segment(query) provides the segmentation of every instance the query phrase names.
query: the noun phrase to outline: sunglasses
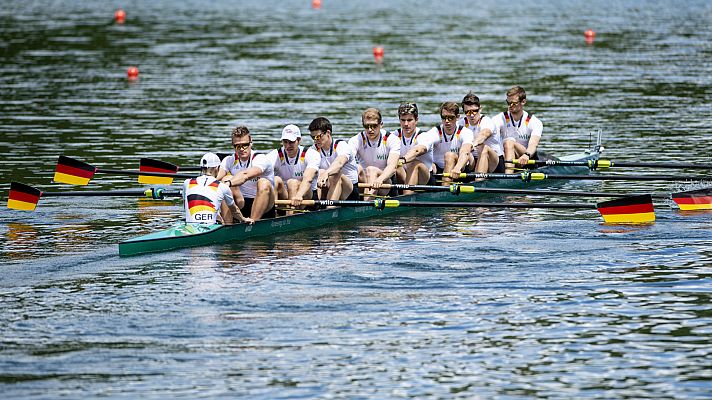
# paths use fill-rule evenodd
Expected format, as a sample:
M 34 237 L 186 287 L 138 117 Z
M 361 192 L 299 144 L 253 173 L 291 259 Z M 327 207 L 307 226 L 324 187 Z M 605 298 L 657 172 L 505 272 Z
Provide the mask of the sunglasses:
M 447 116 L 441 115 L 441 119 L 444 121 L 449 122 L 453 122 L 457 120 L 457 116 L 455 115 L 449 115 Z
M 324 134 L 318 133 L 320 134 L 311 135 L 311 137 L 313 140 L 314 141 L 319 141 L 323 135 Z
M 516 101 L 510 102 L 508 99 L 506 102 L 509 107 L 515 107 L 519 105 L 520 103 L 520 101 Z
M 465 114 L 468 116 L 474 116 L 478 114 L 481 108 L 476 108 L 478 109 L 469 110 L 465 111 Z
M 378 128 L 380 124 L 379 123 L 375 123 L 373 124 L 363 124 L 364 129 L 369 130 L 374 130 L 378 129 Z
M 245 150 L 249 148 L 251 146 L 252 142 L 248 142 L 246 143 L 234 143 L 232 144 L 233 148 L 244 151 Z

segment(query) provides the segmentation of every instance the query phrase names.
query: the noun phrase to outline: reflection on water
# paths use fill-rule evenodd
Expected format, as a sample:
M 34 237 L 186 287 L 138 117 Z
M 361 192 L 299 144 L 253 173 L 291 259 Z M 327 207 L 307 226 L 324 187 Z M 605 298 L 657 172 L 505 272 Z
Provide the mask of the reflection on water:
M 712 263 L 711 212 L 683 212 L 656 203 L 657 223 L 647 226 L 606 226 L 594 210 L 418 209 L 373 219 L 248 241 L 131 258 L 118 258 L 117 243 L 127 238 L 161 229 L 184 216 L 181 201 L 115 198 L 43 198 L 34 213 L 0 209 L 0 383 L 5 398 L 47 397 L 50 392 L 72 397 L 453 398 L 631 398 L 709 398 L 709 267 Z M 702 0 L 637 2 L 535 3 L 527 0 L 505 7 L 496 2 L 331 1 L 314 11 L 307 2 L 250 1 L 172 2 L 161 0 L 126 5 L 127 21 L 121 27 L 110 22 L 114 6 L 68 2 L 6 1 L 0 9 L 0 188 L 4 202 L 10 181 L 24 182 L 45 190 L 101 190 L 136 188 L 135 178 L 97 174 L 86 189 L 50 183 L 59 154 L 75 157 L 102 168 L 135 169 L 143 156 L 191 167 L 206 150 L 229 152 L 229 133 L 234 124 L 248 124 L 258 151 L 277 147 L 282 126 L 295 122 L 305 133 L 311 119 L 321 114 L 332 120 L 335 138 L 347 138 L 361 130 L 360 111 L 373 106 L 381 108 L 386 129 L 397 128 L 396 106 L 405 99 L 419 103 L 421 129 L 439 123 L 438 105 L 474 90 L 489 116 L 504 110 L 504 92 L 519 83 L 529 92 L 527 108 L 544 121 L 543 149 L 558 156 L 590 146 L 592 132 L 603 131 L 607 158 L 617 161 L 640 160 L 710 162 L 701 146 L 709 137 L 711 6 Z M 564 190 L 665 193 L 701 187 L 695 183 L 572 181 L 551 184 Z M 503 196 L 492 201 L 570 201 L 558 198 Z M 142 74 L 134 84 L 126 81 L 126 67 L 137 64 Z M 373 64 L 372 47 L 385 46 L 383 64 Z M 587 46 L 581 33 L 590 28 L 597 31 L 595 42 Z M 620 173 L 666 173 L 670 170 L 641 169 Z

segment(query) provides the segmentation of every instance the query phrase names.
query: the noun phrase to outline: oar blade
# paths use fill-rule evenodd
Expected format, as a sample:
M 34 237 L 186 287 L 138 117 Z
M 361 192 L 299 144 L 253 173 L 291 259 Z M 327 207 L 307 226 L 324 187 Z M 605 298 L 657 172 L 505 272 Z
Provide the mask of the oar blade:
M 678 206 L 680 210 L 687 211 L 712 210 L 712 188 L 705 188 L 703 189 L 673 193 L 672 195 L 672 199 Z
M 597 208 L 606 223 L 617 224 L 640 224 L 653 223 L 655 219 L 654 207 L 652 201 L 652 196 L 648 194 L 645 195 L 633 196 L 597 203 Z
M 9 193 L 7 207 L 10 209 L 29 211 L 34 211 L 42 194 L 40 190 L 28 185 L 16 182 L 11 182 L 10 192 Z
M 175 174 L 178 170 L 178 166 L 167 162 L 149 158 L 141 158 L 139 172 L 149 172 L 168 173 Z M 173 183 L 173 178 L 169 177 L 163 177 L 139 175 L 138 182 L 142 184 L 169 185 Z
M 57 167 L 53 178 L 54 182 L 61 183 L 65 183 L 75 185 L 87 185 L 97 171 L 97 168 L 87 163 L 65 156 L 59 156 Z

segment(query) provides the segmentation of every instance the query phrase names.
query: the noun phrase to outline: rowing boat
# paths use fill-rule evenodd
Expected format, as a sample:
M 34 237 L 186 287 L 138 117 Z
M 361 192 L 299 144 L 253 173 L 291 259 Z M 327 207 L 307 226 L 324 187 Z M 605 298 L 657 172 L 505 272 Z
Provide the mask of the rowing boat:
M 348 221 L 370 218 L 404 210 L 400 208 L 377 209 L 372 206 L 361 206 L 357 207 L 337 207 L 256 221 L 253 225 L 240 224 L 230 225 L 213 225 L 178 223 L 170 228 L 124 241 L 119 244 L 119 255 L 130 256 L 155 252 L 160 252 L 183 248 L 238 242 L 252 238 L 269 236 L 308 229 L 312 229 Z M 400 201 L 434 201 L 441 202 L 470 200 L 483 195 L 479 193 L 472 193 L 455 196 L 447 192 L 431 192 L 397 196 Z M 585 166 L 550 165 L 537 169 L 552 174 L 587 174 L 591 170 Z M 598 159 L 602 148 L 600 144 L 589 150 L 562 157 L 561 161 L 585 161 Z M 543 184 L 540 182 L 525 182 L 513 180 L 488 180 L 477 184 L 483 187 L 519 187 Z

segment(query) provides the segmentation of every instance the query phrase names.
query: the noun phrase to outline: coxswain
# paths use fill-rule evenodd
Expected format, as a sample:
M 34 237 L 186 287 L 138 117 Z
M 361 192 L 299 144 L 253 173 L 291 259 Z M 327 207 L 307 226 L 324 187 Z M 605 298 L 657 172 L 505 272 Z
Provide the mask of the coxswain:
M 201 175 L 195 178 L 189 178 L 184 181 L 183 188 L 185 219 L 187 223 L 214 224 L 221 222 L 229 225 L 235 221 L 252 224 L 254 220 L 244 217 L 235 203 L 232 192 L 227 185 L 216 179 L 219 172 L 220 160 L 215 153 L 207 153 L 200 159 L 200 167 Z

